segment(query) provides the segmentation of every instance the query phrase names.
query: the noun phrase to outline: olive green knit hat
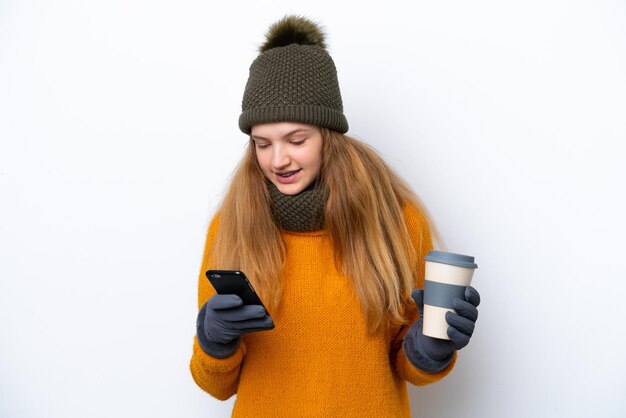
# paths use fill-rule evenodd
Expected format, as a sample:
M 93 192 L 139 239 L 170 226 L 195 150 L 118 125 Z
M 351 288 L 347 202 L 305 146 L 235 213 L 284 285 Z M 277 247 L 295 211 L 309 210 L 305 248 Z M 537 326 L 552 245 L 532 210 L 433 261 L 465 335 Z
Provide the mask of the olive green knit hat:
M 242 102 L 242 112 L 239 118 L 239 126 L 242 132 L 250 134 L 252 126 L 262 123 L 287 121 L 311 124 L 344 133 L 348 131 L 348 124 L 343 112 L 343 106 L 334 62 L 326 50 L 325 35 L 320 26 L 308 19 L 300 16 L 289 15 L 271 25 L 266 35 L 266 41 L 259 49 L 260 54 L 251 64 Z

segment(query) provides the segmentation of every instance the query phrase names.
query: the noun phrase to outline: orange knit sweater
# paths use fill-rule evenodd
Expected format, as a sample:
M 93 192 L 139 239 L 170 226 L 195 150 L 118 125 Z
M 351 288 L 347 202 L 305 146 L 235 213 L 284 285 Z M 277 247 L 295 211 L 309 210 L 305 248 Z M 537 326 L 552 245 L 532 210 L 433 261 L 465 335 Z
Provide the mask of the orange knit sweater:
M 330 237 L 326 231 L 296 233 L 282 231 L 287 256 L 284 271 L 284 294 L 279 310 L 271 313 L 276 326 L 274 330 L 244 335 L 239 349 L 229 358 L 217 359 L 205 354 L 195 337 L 190 367 L 191 373 L 197 385 L 216 398 L 224 400 L 237 393 L 232 417 L 256 417 L 411 417 L 406 381 L 419 385 L 430 384 L 447 375 L 453 369 L 456 358 L 442 371 L 431 374 L 415 368 L 405 356 L 402 347 L 402 338 L 417 316 L 416 308 L 411 310 L 409 324 L 369 335 L 358 300 L 347 278 L 340 273 L 335 265 Z M 408 207 L 403 212 L 416 249 L 420 248 L 419 241 L 423 238 L 427 244 L 419 256 L 420 271 L 415 285 L 423 288 L 424 256 L 432 247 L 430 234 L 422 228 L 416 208 Z M 200 307 L 215 293 L 204 274 L 207 269 L 220 267 L 208 265 L 208 251 L 215 237 L 219 222 L 215 217 L 209 228 L 199 281 L 198 303 Z

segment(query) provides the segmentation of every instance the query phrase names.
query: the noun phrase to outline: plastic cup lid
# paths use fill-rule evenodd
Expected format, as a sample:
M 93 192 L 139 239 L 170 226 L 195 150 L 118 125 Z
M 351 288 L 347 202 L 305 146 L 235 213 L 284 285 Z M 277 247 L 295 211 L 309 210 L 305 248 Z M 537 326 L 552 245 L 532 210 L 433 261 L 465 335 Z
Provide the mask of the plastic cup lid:
M 466 255 L 459 254 L 442 251 L 432 250 L 428 254 L 425 258 L 426 261 L 436 262 L 446 264 L 467 268 L 472 268 L 477 269 L 478 267 L 474 261 L 474 257 Z

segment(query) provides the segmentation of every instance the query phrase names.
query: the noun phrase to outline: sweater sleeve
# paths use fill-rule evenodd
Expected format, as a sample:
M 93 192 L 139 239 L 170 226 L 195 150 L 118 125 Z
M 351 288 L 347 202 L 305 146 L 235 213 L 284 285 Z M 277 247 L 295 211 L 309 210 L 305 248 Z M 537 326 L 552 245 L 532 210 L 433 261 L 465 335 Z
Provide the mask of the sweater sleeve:
M 394 365 L 399 376 L 415 385 L 421 386 L 433 383 L 443 378 L 451 372 L 455 364 L 457 357 L 457 353 L 455 352 L 451 361 L 446 367 L 434 373 L 430 373 L 422 370 L 414 366 L 407 357 L 404 352 L 402 345 L 404 337 L 409 330 L 411 326 L 420 317 L 417 308 L 413 304 L 407 308 L 406 315 L 408 322 L 403 325 L 392 340 L 390 350 L 391 360 Z M 404 209 L 404 214 L 407 226 L 418 260 L 418 264 L 416 282 L 416 287 L 423 289 L 424 285 L 425 267 L 424 258 L 433 247 L 431 232 L 426 218 L 417 208 L 412 205 L 406 205 Z
M 242 361 L 246 352 L 245 343 L 241 343 L 233 355 L 223 359 L 215 358 L 205 353 L 198 341 L 198 337 L 194 336 L 193 351 L 190 363 L 191 375 L 198 386 L 211 395 L 220 400 L 226 400 L 236 393 L 239 381 L 239 373 Z M 204 304 L 215 292 L 205 275 L 210 266 L 209 257 L 210 248 L 214 242 L 219 222 L 219 216 L 215 215 L 209 227 L 198 281 L 198 309 L 200 309 Z

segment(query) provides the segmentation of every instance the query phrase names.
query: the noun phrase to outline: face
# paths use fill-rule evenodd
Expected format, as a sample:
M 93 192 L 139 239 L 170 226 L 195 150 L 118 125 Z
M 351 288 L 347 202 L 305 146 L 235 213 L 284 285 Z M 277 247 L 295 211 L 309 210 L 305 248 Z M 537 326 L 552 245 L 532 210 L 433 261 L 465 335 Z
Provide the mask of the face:
M 320 172 L 322 159 L 322 137 L 319 127 L 312 125 L 290 122 L 277 122 L 252 126 L 251 137 L 255 144 L 256 156 L 260 167 L 266 178 L 270 180 L 282 194 L 295 195 L 304 190 L 313 182 Z

